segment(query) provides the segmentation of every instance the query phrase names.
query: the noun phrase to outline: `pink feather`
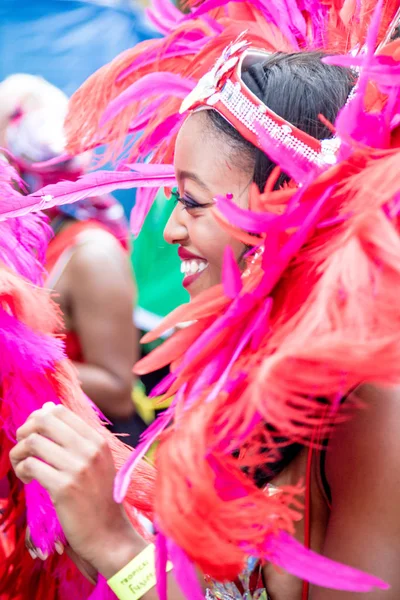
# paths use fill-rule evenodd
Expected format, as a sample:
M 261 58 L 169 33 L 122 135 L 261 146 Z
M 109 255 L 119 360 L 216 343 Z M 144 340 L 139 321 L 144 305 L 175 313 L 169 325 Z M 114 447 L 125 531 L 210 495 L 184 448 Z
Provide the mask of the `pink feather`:
M 152 102 L 149 102 L 149 104 L 134 121 L 129 129 L 129 133 L 143 130 L 149 123 L 154 117 L 158 108 L 165 102 L 165 97 L 161 96 Z
M 140 152 L 144 155 L 154 150 L 162 143 L 174 136 L 177 132 L 186 117 L 178 113 L 168 116 L 163 122 L 158 125 L 140 146 Z
M 0 260 L 9 268 L 18 273 L 36 285 L 41 285 L 43 282 L 43 265 L 47 244 L 52 234 L 51 230 L 44 215 L 38 214 L 36 215 L 28 215 L 23 218 L 15 218 L 0 222 L 0 236 L 1 240 L 0 249 Z
M 181 20 L 182 16 L 182 12 L 176 7 L 174 3 L 169 0 L 153 0 L 152 5 L 157 12 L 164 15 L 166 19 L 169 18 L 171 22 L 177 23 Z
M 150 7 L 145 9 L 145 13 L 147 17 L 150 22 L 155 28 L 158 31 L 164 35 L 168 35 L 173 28 L 175 24 L 170 20 L 157 12 Z
M 166 393 L 171 386 L 174 381 L 175 381 L 176 377 L 173 373 L 170 373 L 162 379 L 151 391 L 149 395 L 149 397 L 155 398 L 156 397 Z
M 275 24 L 282 32 L 284 34 L 288 41 L 290 41 L 294 48 L 299 47 L 295 36 L 292 31 L 294 29 L 288 23 L 282 20 L 282 13 L 276 5 L 266 0 L 252 0 L 248 3 L 262 13 L 268 22 Z M 191 20 L 202 16 L 217 8 L 223 7 L 228 4 L 228 0 L 206 0 L 185 17 L 186 20 Z M 243 0 L 229 0 L 233 2 L 240 2 Z
M 156 587 L 159 599 L 160 600 L 167 600 L 167 570 L 166 572 L 168 558 L 167 549 L 166 538 L 162 533 L 158 532 L 155 539 L 155 560 L 156 582 Z
M 191 600 L 204 600 L 204 596 L 199 583 L 196 571 L 193 564 L 189 559 L 185 552 L 173 541 L 167 537 L 167 544 L 168 554 L 173 565 L 173 575 L 184 597 L 185 597 Z
M 167 34 L 172 30 L 177 27 L 182 18 L 182 12 L 175 7 L 169 0 L 154 0 L 151 8 L 146 9 L 146 13 L 152 23 L 154 23 L 160 32 Z
M 229 223 L 246 231 L 252 233 L 262 233 L 272 223 L 276 221 L 279 217 L 270 213 L 257 213 L 240 207 L 228 197 L 218 196 L 215 197 L 217 210 L 226 218 Z
M 70 155 L 66 154 L 62 154 L 57 156 L 46 161 L 34 163 L 30 165 L 33 170 L 37 170 L 39 171 L 46 168 L 65 162 L 71 159 L 72 158 Z
M 199 30 L 199 36 L 193 39 L 193 31 L 181 33 L 165 51 L 163 50 L 163 59 L 183 56 L 196 55 L 209 40 L 209 37 Z M 160 52 L 159 46 L 155 44 L 142 54 L 134 59 L 130 65 L 121 71 L 116 80 L 118 82 L 126 78 L 140 66 L 141 67 L 151 64 L 156 60 Z
M 223 465 L 211 454 L 207 459 L 208 462 L 215 474 L 215 488 L 220 498 L 227 502 L 248 496 L 248 492 L 246 488 L 238 482 L 237 482 L 232 474 L 226 471 Z
M 173 187 L 175 180 L 172 166 L 168 172 L 163 168 L 158 169 L 158 165 L 152 165 L 151 174 L 145 175 L 135 172 L 101 171 L 86 174 L 74 182 L 68 181 L 60 182 L 54 185 L 49 185 L 34 193 L 26 196 L 20 195 L 8 199 L 2 202 L 0 209 L 0 220 L 10 217 L 19 216 L 32 212 L 37 212 L 43 209 L 47 209 L 57 205 L 72 203 L 93 196 L 109 193 L 117 189 L 129 189 L 139 187 L 152 187 L 159 188 L 163 186 Z
M 282 215 L 278 215 L 271 213 L 257 213 L 253 211 L 241 208 L 228 198 L 220 196 L 216 197 L 216 205 L 219 211 L 230 223 L 239 228 L 249 232 L 259 234 L 266 233 L 270 236 L 286 230 L 289 228 L 299 227 L 303 222 L 309 213 L 315 201 L 300 202 L 305 188 L 301 188 L 294 196 L 294 202 L 288 205 L 285 211 Z
M 314 585 L 352 592 L 367 592 L 375 588 L 388 589 L 389 585 L 380 579 L 376 577 L 329 559 L 309 550 L 285 532 L 281 532 L 278 536 L 269 538 L 266 544 L 266 559 L 299 578 L 308 581 Z
M 100 122 L 100 127 L 104 126 L 108 121 L 114 118 L 124 109 L 132 103 L 153 96 L 162 95 L 175 96 L 183 99 L 194 87 L 196 83 L 194 80 L 184 78 L 179 75 L 167 72 L 157 72 L 145 75 L 130 86 L 109 104 L 102 116 Z
M 242 288 L 241 273 L 231 247 L 227 246 L 224 252 L 224 257 L 222 279 L 225 295 L 230 298 L 234 299 L 240 292 Z
M 156 188 L 139 188 L 137 192 L 135 204 L 131 212 L 130 219 L 130 227 L 132 234 L 136 237 L 139 233 L 142 227 L 144 221 L 150 209 L 159 190 L 157 186 Z
M 173 401 L 169 408 L 164 412 L 158 416 L 156 420 L 149 426 L 143 434 L 139 443 L 126 462 L 118 472 L 115 479 L 114 488 L 114 498 L 116 502 L 121 503 L 125 497 L 129 486 L 132 474 L 138 463 L 145 455 L 161 433 L 167 427 L 173 416 L 173 409 L 176 403 Z

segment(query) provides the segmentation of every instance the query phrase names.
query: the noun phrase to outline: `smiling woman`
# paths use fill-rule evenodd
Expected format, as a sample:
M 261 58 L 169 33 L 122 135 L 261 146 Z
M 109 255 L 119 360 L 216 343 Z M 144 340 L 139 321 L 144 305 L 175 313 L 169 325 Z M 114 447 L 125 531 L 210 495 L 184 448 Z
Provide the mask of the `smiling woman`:
M 249 189 L 252 178 L 251 166 L 248 170 L 234 168 L 235 153 L 230 151 L 226 152 L 226 139 L 213 135 L 205 112 L 200 112 L 188 118 L 178 133 L 175 155 L 175 163 L 179 194 L 177 204 L 165 228 L 164 237 L 168 243 L 180 245 L 179 255 L 182 259 L 185 276 L 183 284 L 192 298 L 201 291 L 221 281 L 224 248 L 230 244 L 238 261 L 245 247 L 232 236 L 224 232 L 216 222 L 209 208 L 214 204 L 214 198 L 218 195 L 232 194 L 236 201 L 244 207 L 247 205 Z M 210 135 L 204 135 L 205 130 L 209 130 Z
M 162 47 L 168 67 L 172 50 L 183 74 L 199 81 L 182 105 L 180 118 L 176 99 L 166 101 L 150 121 L 136 151 L 140 159 L 154 140 L 153 162 L 170 156 L 172 142 L 177 188 L 172 194 L 177 202 L 165 229 L 165 240 L 177 246 L 190 303 L 171 314 L 153 336 L 184 321 L 191 322 L 135 367 L 138 373 L 171 363 L 171 373 L 156 391 L 172 399 L 171 408 L 156 421 L 119 475 L 112 495 L 114 473 L 109 452 L 101 437 L 69 411 L 51 406 L 33 415 L 18 432 L 18 443 L 10 455 L 17 474 L 25 484 L 37 479 L 50 493 L 67 540 L 76 554 L 104 577 L 121 600 L 165 598 L 167 585 L 170 599 L 192 598 L 298 600 L 354 600 L 368 590 L 370 600 L 397 600 L 400 593 L 398 558 L 400 552 L 399 485 L 396 474 L 399 451 L 400 313 L 397 297 L 400 280 L 400 243 L 398 233 L 398 144 L 395 132 L 399 118 L 398 84 L 388 83 L 387 72 L 396 72 L 398 45 L 385 47 L 386 57 L 374 53 L 381 15 L 365 5 L 347 30 L 340 13 L 321 4 L 312 15 L 293 2 L 291 14 L 281 14 L 278 31 L 272 12 L 266 22 L 257 5 L 238 5 L 250 23 L 207 13 L 207 2 L 192 12 L 193 30 L 186 20 L 177 34 L 177 10 L 168 4 L 162 19 L 175 23 L 166 42 L 131 55 L 134 67 L 118 60 L 115 95 L 120 94 L 123 76 L 139 77 L 135 61 L 144 58 L 146 77 L 153 50 L 157 70 Z M 124 496 L 130 476 L 151 443 L 157 439 L 157 490 L 155 497 L 156 554 L 130 526 L 117 504 Z M 99 133 L 115 138 L 125 119 L 131 128 L 149 107 L 143 97 L 146 78 L 134 103 Z M 367 43 L 369 52 L 328 59 L 321 52 L 293 51 L 306 45 L 316 48 L 322 39 L 330 39 L 330 49 L 350 51 Z M 181 35 L 197 42 L 203 27 L 208 31 L 201 51 L 182 57 Z M 113 68 L 97 75 L 84 92 L 100 97 Z M 348 67 L 354 63 L 363 67 L 359 81 Z M 167 573 L 170 558 L 176 583 Z M 368 71 L 374 59 L 381 68 L 373 69 Z M 335 136 L 329 122 L 336 122 Z

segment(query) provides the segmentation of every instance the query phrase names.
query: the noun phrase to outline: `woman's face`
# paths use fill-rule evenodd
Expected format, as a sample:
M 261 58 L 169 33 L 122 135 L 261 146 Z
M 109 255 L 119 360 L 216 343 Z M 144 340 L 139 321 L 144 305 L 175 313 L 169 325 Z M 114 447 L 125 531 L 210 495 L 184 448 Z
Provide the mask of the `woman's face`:
M 220 227 L 210 212 L 214 196 L 232 194 L 234 203 L 247 208 L 250 185 L 252 178 L 252 169 L 237 168 L 237 155 L 229 145 L 224 134 L 215 131 L 211 128 L 208 116 L 202 111 L 191 115 L 184 123 L 177 137 L 175 149 L 175 169 L 180 200 L 175 207 L 164 231 L 165 240 L 169 243 L 179 245 L 178 252 L 181 259 L 181 271 L 183 275 L 183 284 L 192 298 L 204 290 L 221 282 L 224 250 L 227 245 L 231 246 L 238 263 L 245 250 L 245 246 Z

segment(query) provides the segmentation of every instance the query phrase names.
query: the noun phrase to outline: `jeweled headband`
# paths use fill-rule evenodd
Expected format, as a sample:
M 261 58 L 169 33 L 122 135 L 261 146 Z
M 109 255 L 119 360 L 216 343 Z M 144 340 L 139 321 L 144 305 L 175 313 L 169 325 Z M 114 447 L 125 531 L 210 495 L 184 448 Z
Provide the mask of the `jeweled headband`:
M 268 57 L 269 53 L 263 50 L 250 48 L 243 34 L 236 41 L 231 43 L 224 51 L 211 70 L 201 78 L 196 86 L 183 102 L 180 109 L 181 113 L 202 107 L 216 110 L 251 143 L 262 149 L 256 129 L 256 124 L 264 128 L 271 137 L 316 165 L 331 164 L 335 162 L 335 151 L 338 145 L 332 140 L 326 140 L 320 141 L 297 128 L 268 108 L 248 87 L 243 80 L 242 74 L 257 61 L 261 61 Z

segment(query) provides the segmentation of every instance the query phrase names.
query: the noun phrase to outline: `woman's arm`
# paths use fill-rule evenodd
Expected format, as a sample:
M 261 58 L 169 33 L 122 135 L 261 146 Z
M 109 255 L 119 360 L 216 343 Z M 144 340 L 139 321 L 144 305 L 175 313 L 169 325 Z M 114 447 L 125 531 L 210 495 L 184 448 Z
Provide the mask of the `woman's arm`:
M 65 407 L 52 405 L 34 413 L 17 432 L 18 443 L 9 455 L 16 474 L 26 484 L 35 479 L 49 492 L 67 540 L 73 551 L 108 579 L 114 575 L 144 549 L 147 544 L 133 529 L 122 506 L 113 501 L 113 486 L 115 470 L 110 450 L 101 435 Z M 170 600 L 182 600 L 183 597 L 169 573 L 168 586 Z M 154 588 L 143 596 L 143 600 L 157 600 L 158 596 Z
M 328 557 L 369 572 L 383 579 L 391 585 L 391 589 L 386 591 L 378 590 L 365 594 L 347 593 L 323 589 L 313 589 L 310 596 L 311 600 L 393 600 L 400 599 L 400 406 L 400 389 L 384 389 L 365 385 L 356 393 L 365 404 L 349 421 L 337 428 L 329 444 L 326 462 L 327 477 L 332 491 L 332 508 L 323 553 Z
M 133 312 L 135 297 L 135 290 L 128 255 L 110 234 L 102 232 L 89 242 L 77 248 L 66 269 L 65 275 L 73 327 L 79 336 L 85 363 L 76 363 L 83 390 L 108 418 L 123 419 L 132 416 L 134 409 L 131 397 L 132 389 L 132 368 L 138 357 L 138 335 L 133 323 Z

